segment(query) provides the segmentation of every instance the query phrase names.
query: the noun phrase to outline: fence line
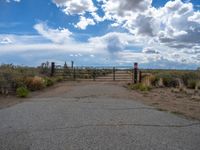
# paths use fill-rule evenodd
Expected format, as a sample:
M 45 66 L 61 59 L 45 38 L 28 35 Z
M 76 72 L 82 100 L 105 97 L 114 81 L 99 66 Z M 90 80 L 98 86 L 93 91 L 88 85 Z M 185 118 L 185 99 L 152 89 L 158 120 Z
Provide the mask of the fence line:
M 122 68 L 112 67 L 105 68 L 107 67 L 99 68 L 101 67 L 94 68 L 96 67 L 74 67 L 72 61 L 72 67 L 67 67 L 67 65 L 66 64 L 63 68 L 62 66 L 56 67 L 56 65 L 53 61 L 50 68 L 48 67 L 41 67 L 41 72 L 47 76 L 51 76 L 51 77 L 55 76 L 59 76 L 63 78 L 64 78 L 64 80 L 78 81 L 76 80 L 86 81 L 84 80 L 91 81 L 125 81 L 134 83 L 141 82 L 141 70 L 139 73 L 137 67 L 133 68 L 126 69 Z M 7 83 L 1 83 L 1 80 L 0 83 L 0 94 L 6 94 L 15 93 L 16 87 L 17 86 L 13 84 L 14 82 L 10 79 L 9 78 L 9 74 L 0 74 L 5 78 L 6 82 Z M 24 76 L 23 74 L 20 75 Z
M 139 81 L 141 81 L 141 72 L 137 72 L 139 71 L 136 69 L 118 69 L 115 67 L 107 69 L 89 68 L 83 68 L 73 67 L 75 68 L 70 68 L 54 69 L 54 73 L 50 73 L 54 76 L 61 76 L 66 80 L 81 80 L 86 79 L 84 80 L 98 81 L 102 80 L 109 81 L 128 81 L 136 83 Z M 52 68 L 51 70 L 53 70 Z

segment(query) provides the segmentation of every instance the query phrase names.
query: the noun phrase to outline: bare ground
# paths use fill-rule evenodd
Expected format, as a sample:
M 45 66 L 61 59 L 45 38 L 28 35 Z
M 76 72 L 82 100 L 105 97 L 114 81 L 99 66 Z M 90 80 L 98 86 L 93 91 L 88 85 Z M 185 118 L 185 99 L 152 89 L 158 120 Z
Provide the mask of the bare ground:
M 0 109 L 1 109 L 5 108 L 10 107 L 17 104 L 22 102 L 26 100 L 27 99 L 21 99 L 14 96 L 0 96 Z
M 98 89 L 91 94 L 84 93 L 80 93 L 76 95 L 76 93 L 72 94 L 72 95 L 77 97 L 82 96 L 86 96 L 90 97 L 97 96 L 102 96 L 102 95 L 111 97 L 116 98 L 132 99 L 136 101 L 139 101 L 145 104 L 150 105 L 156 108 L 161 111 L 168 111 L 173 113 L 177 115 L 182 115 L 189 118 L 200 120 L 200 98 L 197 96 L 193 96 L 192 94 L 181 92 L 172 92 L 172 89 L 166 88 L 162 88 L 154 89 L 149 92 L 132 91 L 121 87 L 125 86 L 125 83 L 121 82 L 117 83 L 111 82 L 107 83 L 101 82 L 64 82 L 55 85 L 49 88 L 39 91 L 31 93 L 32 94 L 28 97 L 30 98 L 23 99 L 17 98 L 14 96 L 1 96 L 0 99 L 0 109 L 13 106 L 14 105 L 21 102 L 28 101 L 32 98 L 38 98 L 55 97 L 62 96 L 69 92 L 73 91 L 80 88 L 84 88 L 85 87 L 83 86 L 100 84 L 105 85 L 114 84 L 116 88 L 115 90 L 110 89 L 101 89 L 103 88 Z
M 161 111 L 168 111 L 173 113 L 177 115 L 182 115 L 188 118 L 190 118 L 200 120 L 200 97 L 198 96 L 194 96 L 194 95 L 182 92 L 173 92 L 174 89 L 168 88 L 158 88 L 154 89 L 149 92 L 132 91 L 132 94 L 136 100 L 143 102 L 145 104 L 150 105 L 156 108 Z

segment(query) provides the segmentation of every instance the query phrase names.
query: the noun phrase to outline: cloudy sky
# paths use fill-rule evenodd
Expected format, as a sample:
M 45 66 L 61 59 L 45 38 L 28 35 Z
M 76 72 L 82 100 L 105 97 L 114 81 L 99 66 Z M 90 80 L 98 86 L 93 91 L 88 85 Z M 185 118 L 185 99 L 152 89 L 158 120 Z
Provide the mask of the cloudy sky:
M 74 60 L 76 65 L 83 66 L 81 65 L 94 66 L 99 65 L 104 66 L 108 65 L 121 66 L 131 66 L 134 62 L 138 62 L 142 68 L 147 68 L 196 69 L 200 64 L 200 0 L 0 0 L 0 63 L 10 63 L 36 66 L 45 61 L 54 61 L 60 64 Z

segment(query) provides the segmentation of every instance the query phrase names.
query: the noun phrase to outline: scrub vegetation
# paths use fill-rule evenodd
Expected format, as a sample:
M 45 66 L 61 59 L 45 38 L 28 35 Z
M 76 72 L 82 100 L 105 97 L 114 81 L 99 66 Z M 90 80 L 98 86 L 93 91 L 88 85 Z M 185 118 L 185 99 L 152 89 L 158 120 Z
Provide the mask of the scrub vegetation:
M 142 81 L 141 83 L 133 85 L 134 84 L 130 84 L 127 86 L 131 89 L 138 89 L 142 91 L 146 90 L 145 91 L 149 90 L 153 88 L 158 88 L 162 87 L 171 88 L 177 88 L 181 90 L 185 88 L 188 89 L 192 89 L 196 90 L 200 89 L 200 71 L 196 71 L 180 70 L 143 70 Z
M 1 65 L 0 68 L 0 94 L 5 95 L 13 94 L 17 94 L 20 97 L 24 97 L 28 96 L 29 91 L 33 91 L 40 90 L 53 85 L 57 82 L 60 82 L 64 79 L 61 77 L 50 77 L 48 73 L 41 68 L 25 67 L 19 66 L 15 66 L 11 64 L 9 65 Z

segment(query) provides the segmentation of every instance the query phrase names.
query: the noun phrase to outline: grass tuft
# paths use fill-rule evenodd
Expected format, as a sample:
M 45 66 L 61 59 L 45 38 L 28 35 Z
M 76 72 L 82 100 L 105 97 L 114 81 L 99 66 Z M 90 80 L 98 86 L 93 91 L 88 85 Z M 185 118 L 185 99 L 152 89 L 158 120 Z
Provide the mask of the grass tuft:
M 24 98 L 28 96 L 29 94 L 29 90 L 25 87 L 20 87 L 18 88 L 17 88 L 16 92 L 18 97 Z
M 146 91 L 150 91 L 151 89 L 151 87 L 141 83 L 137 83 L 139 84 L 130 84 L 129 83 L 128 88 L 134 90 Z

